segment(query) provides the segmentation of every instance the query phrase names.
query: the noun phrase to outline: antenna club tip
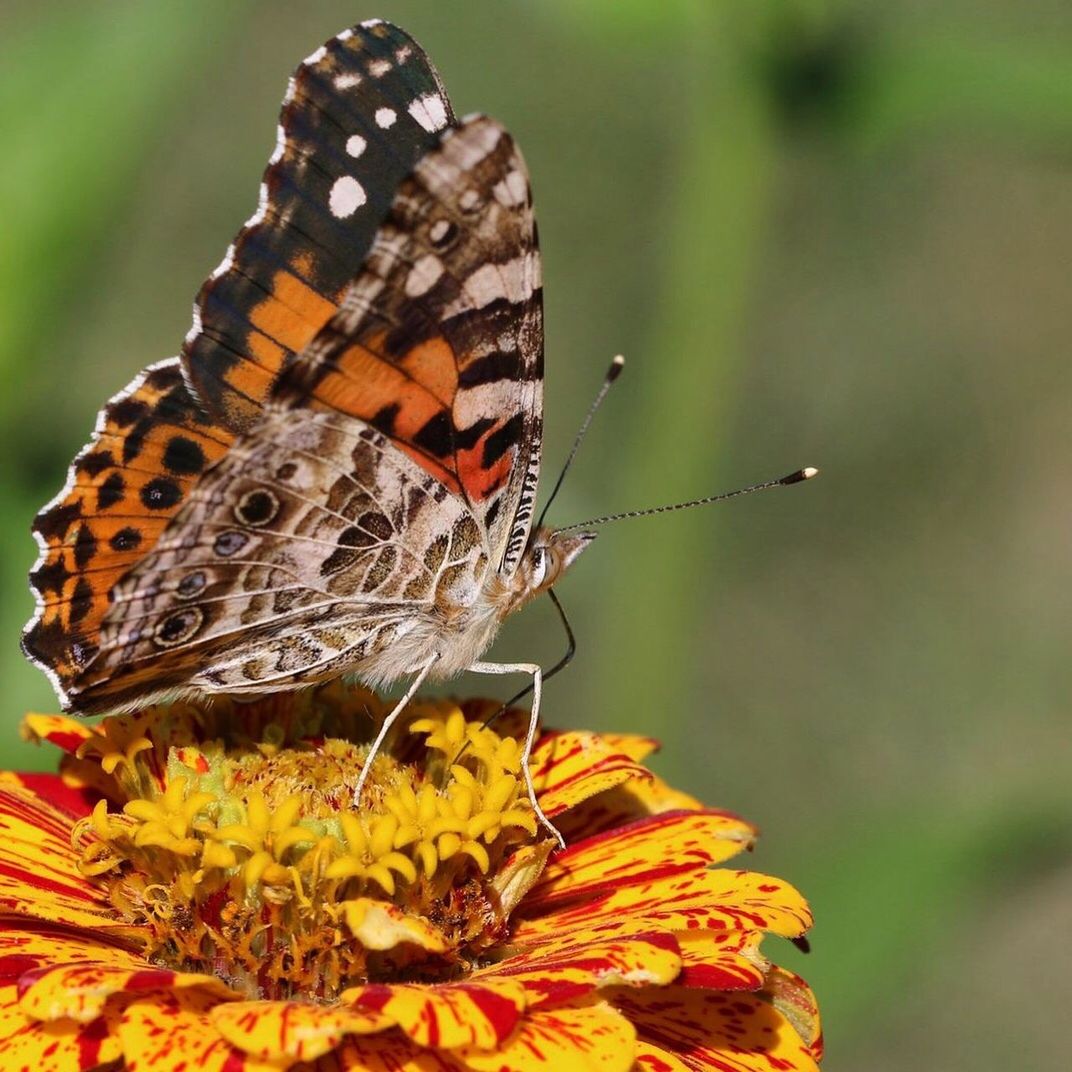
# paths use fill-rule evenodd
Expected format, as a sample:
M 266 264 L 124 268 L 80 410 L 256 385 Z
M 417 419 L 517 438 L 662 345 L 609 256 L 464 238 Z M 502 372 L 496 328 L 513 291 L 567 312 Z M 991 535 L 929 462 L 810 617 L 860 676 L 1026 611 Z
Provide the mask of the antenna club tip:
M 625 361 L 624 356 L 619 354 L 613 358 L 607 373 L 607 382 L 613 382 L 620 374 L 624 367 Z
M 783 485 L 790 485 L 811 479 L 818 475 L 819 469 L 812 467 L 805 467 L 781 479 L 779 483 Z

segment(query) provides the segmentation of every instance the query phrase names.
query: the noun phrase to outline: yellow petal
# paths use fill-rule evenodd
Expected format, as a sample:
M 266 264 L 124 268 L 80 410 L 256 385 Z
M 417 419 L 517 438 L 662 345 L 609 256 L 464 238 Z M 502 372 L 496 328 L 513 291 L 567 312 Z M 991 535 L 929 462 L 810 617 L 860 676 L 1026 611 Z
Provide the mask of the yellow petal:
M 399 825 L 398 819 L 394 815 L 386 814 L 373 821 L 369 839 L 369 852 L 376 860 L 391 852 L 393 847 L 394 837 Z
M 22 915 L 72 926 L 136 934 L 137 930 L 120 922 L 102 890 L 80 873 L 76 853 L 71 850 L 70 841 L 75 819 L 25 788 L 10 786 L 0 788 L 0 905 L 8 915 Z
M 343 903 L 343 918 L 348 930 L 367 950 L 386 951 L 404 943 L 413 944 L 433 953 L 445 952 L 449 946 L 445 938 L 430 922 L 407 914 L 391 903 L 369 898 L 357 898 Z
M 393 896 L 396 888 L 396 883 L 393 875 L 389 868 L 381 863 L 373 863 L 367 869 L 366 874 L 368 879 L 377 883 L 388 896 Z
M 499 778 L 495 783 L 490 786 L 484 796 L 483 808 L 490 812 L 498 812 L 503 810 L 518 784 L 518 779 L 512 775 L 507 774 Z
M 688 1061 L 688 1067 L 731 1069 L 735 1072 L 769 1072 L 773 1067 L 788 1072 L 818 1072 L 818 1065 L 808 1048 L 785 1018 L 757 994 L 731 993 L 681 987 L 667 987 L 658 989 L 619 991 L 612 994 L 611 1000 L 635 1025 L 639 1038 Z
M 490 866 L 490 859 L 486 848 L 478 842 L 474 840 L 464 840 L 459 847 L 459 852 L 470 857 L 476 864 L 482 874 L 486 874 Z
M 249 858 L 243 867 L 243 880 L 247 886 L 251 887 L 260 882 L 268 868 L 274 865 L 275 861 L 267 851 L 259 851 Z
M 453 1055 L 475 1072 L 500 1072 L 506 1068 L 514 1072 L 545 1072 L 561 1070 L 571 1072 L 629 1072 L 633 1067 L 637 1033 L 628 1019 L 607 1003 L 599 1002 L 587 1006 L 533 1011 L 527 1014 L 515 1033 L 493 1053 L 472 1049 L 456 1050 Z
M 263 793 L 259 790 L 252 790 L 246 802 L 247 820 L 247 825 L 256 832 L 262 834 L 267 832 L 270 826 L 271 818 Z
M 317 840 L 317 836 L 310 830 L 297 826 L 293 826 L 276 835 L 273 841 L 273 851 L 277 858 L 281 858 L 290 849 L 296 846 L 314 844 Z
M 278 806 L 270 821 L 270 830 L 277 834 L 287 830 L 296 820 L 302 809 L 303 803 L 301 796 L 296 795 L 290 797 Z
M 46 968 L 32 976 L 31 985 L 25 990 L 27 979 L 24 975 L 21 984 L 24 989 L 20 1002 L 21 1010 L 34 1019 L 49 1021 L 68 1018 L 85 1024 L 99 1016 L 109 998 L 118 994 L 134 994 L 149 990 L 167 991 L 196 989 L 212 996 L 215 1001 L 227 1000 L 236 996 L 223 982 L 212 976 L 178 972 L 152 967 L 144 962 L 134 967 L 117 966 L 103 962 L 86 962 Z
M 12 1070 L 33 1069 L 43 1072 L 83 1072 L 87 1069 L 106 1066 L 122 1057 L 117 1035 L 118 1017 L 113 1010 L 89 1024 L 82 1024 L 70 1019 L 46 1024 L 28 1016 L 19 1008 L 16 985 L 0 986 L 0 1060 L 3 1068 Z
M 218 1005 L 208 1013 L 212 1026 L 234 1047 L 260 1060 L 272 1062 L 313 1061 L 337 1048 L 345 1036 L 383 1030 L 390 1022 L 380 1014 L 358 1010 L 341 1005 L 322 1006 L 293 1002 L 243 1001 Z
M 24 716 L 20 728 L 20 733 L 24 740 L 39 741 L 45 740 L 71 754 L 76 752 L 81 744 L 95 735 L 95 730 L 83 721 L 60 715 L 30 713 Z
M 370 985 L 352 990 L 343 995 L 344 1000 L 351 1000 L 359 1008 L 382 1013 L 417 1044 L 448 1049 L 471 1046 L 481 1049 L 493 1049 L 501 1045 L 514 1029 L 525 1008 L 526 992 L 522 984 L 508 979 L 496 978 L 473 984 L 466 983 L 435 985 Z
M 368 846 L 368 840 L 361 822 L 357 815 L 345 810 L 340 816 L 340 823 L 344 835 L 351 851 L 358 855 L 364 854 Z

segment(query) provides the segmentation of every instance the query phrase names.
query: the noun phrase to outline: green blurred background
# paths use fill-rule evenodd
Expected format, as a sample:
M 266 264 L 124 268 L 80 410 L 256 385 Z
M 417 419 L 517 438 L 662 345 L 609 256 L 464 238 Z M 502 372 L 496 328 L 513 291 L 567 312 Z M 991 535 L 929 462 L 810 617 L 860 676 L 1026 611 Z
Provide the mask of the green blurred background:
M 826 1016 L 830 1067 L 890 1071 L 922 1068 L 1043 1069 L 1063 1066 L 1072 906 L 1069 745 L 1072 426 L 1069 277 L 1072 213 L 1072 5 L 1041 1 L 630 0 L 279 2 L 6 2 L 0 73 L 2 247 L 0 262 L 0 515 L 6 766 L 50 767 L 54 757 L 15 742 L 19 714 L 56 706 L 45 678 L 22 662 L 15 640 L 29 612 L 30 516 L 57 490 L 101 403 L 145 364 L 173 354 L 188 327 L 190 299 L 254 204 L 287 74 L 304 55 L 342 27 L 377 14 L 401 23 L 427 47 L 461 111 L 487 110 L 515 131 L 533 172 L 545 258 L 548 360 L 546 459 L 555 469 L 612 354 L 630 361 L 552 515 L 558 523 L 740 485 L 813 463 L 824 470 L 815 483 L 717 508 L 612 526 L 560 589 L 581 642 L 576 664 L 549 687 L 549 722 L 650 732 L 665 742 L 658 769 L 684 788 L 757 821 L 766 832 L 750 865 L 789 877 L 810 896 L 818 919 L 809 958 L 772 940 L 767 948 L 815 984 Z M 563 643 L 550 606 L 536 604 L 507 629 L 499 653 L 553 662 Z

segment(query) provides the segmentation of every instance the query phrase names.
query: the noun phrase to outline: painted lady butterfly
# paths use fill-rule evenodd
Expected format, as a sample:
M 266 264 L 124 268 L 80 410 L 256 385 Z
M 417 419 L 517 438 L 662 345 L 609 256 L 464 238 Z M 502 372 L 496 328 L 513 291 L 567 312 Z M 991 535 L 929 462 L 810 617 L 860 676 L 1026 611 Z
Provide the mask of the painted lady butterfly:
M 540 259 L 526 167 L 509 133 L 485 116 L 456 119 L 437 73 L 417 43 L 397 28 L 376 19 L 343 32 L 306 58 L 290 81 L 258 208 L 200 291 L 181 356 L 150 367 L 104 407 L 92 440 L 70 468 L 67 485 L 33 522 L 41 553 L 30 578 L 39 606 L 22 639 L 27 655 L 49 675 L 65 708 L 91 715 L 189 694 L 263 695 L 351 674 L 378 687 L 412 676 L 410 688 L 383 725 L 372 752 L 424 679 L 471 671 L 531 675 L 533 698 L 526 759 L 538 724 L 541 667 L 481 661 L 504 619 L 557 581 L 594 536 L 579 525 L 553 531 L 532 523 L 541 452 L 543 349 Z M 761 487 L 797 482 L 815 471 L 804 470 Z
M 530 530 L 541 452 L 543 349 L 540 261 L 526 165 L 508 132 L 486 116 L 457 120 L 430 60 L 406 33 L 380 20 L 345 31 L 309 56 L 295 72 L 283 103 L 277 147 L 262 181 L 259 206 L 196 298 L 194 323 L 179 357 L 147 368 L 104 408 L 92 440 L 73 462 L 66 487 L 33 523 L 42 554 L 31 576 L 39 607 L 24 636 L 24 651 L 49 675 L 66 709 L 92 714 L 188 694 L 251 694 L 298 688 L 348 673 L 378 687 L 415 675 L 401 707 L 425 678 L 473 671 L 532 675 L 534 728 L 542 678 L 538 665 L 481 662 L 503 619 L 557 581 L 592 536 Z

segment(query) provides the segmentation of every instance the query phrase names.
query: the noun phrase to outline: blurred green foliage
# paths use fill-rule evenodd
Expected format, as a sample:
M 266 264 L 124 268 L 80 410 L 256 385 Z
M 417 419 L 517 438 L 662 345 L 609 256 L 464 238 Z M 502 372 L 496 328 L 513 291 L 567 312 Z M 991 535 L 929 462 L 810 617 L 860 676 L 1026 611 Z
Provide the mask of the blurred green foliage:
M 21 661 L 15 638 L 29 613 L 30 517 L 57 489 L 100 404 L 145 364 L 174 353 L 188 325 L 189 300 L 253 205 L 287 72 L 323 39 L 358 19 L 381 14 L 412 30 L 438 63 L 460 111 L 489 110 L 517 133 L 534 175 L 544 248 L 548 331 L 547 466 L 561 457 L 609 356 L 623 350 L 631 362 L 554 511 L 559 522 L 758 480 L 809 463 L 825 470 L 814 484 L 717 509 L 611 527 L 562 589 L 582 644 L 576 664 L 549 688 L 550 721 L 649 732 L 664 739 L 661 770 L 689 790 L 757 820 L 767 831 L 753 864 L 798 882 L 818 913 L 811 957 L 772 949 L 816 985 L 826 1014 L 832 1068 L 1059 1067 L 1067 969 L 1051 944 L 1071 923 L 1068 606 L 1072 396 L 1067 285 L 1072 212 L 1072 9 L 1039 0 L 880 4 L 806 0 L 577 0 L 288 4 L 284 0 L 8 3 L 0 74 L 5 222 L 0 265 L 0 533 L 3 539 L 0 665 L 9 704 L 5 765 L 49 767 L 54 758 L 14 743 L 20 712 L 55 707 L 47 681 Z M 501 653 L 553 661 L 561 644 L 550 609 L 536 606 L 506 631 Z

